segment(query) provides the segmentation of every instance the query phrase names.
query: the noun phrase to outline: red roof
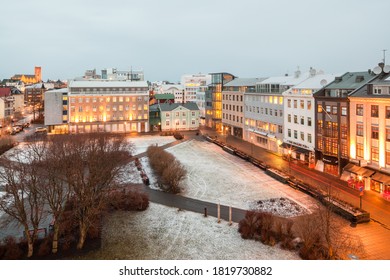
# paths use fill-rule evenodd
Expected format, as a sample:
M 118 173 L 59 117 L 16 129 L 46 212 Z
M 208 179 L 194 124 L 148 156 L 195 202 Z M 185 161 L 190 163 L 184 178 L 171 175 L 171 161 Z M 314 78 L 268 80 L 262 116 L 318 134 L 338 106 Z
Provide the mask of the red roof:
M 0 97 L 3 97 L 11 95 L 11 88 L 7 87 L 0 87 Z

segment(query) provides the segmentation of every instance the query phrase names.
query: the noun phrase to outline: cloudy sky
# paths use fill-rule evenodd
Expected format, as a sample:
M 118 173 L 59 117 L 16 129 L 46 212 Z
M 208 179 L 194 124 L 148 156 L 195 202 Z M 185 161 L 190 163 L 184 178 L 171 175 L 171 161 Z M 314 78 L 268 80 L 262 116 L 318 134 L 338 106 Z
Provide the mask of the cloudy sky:
M 238 1 L 224 0 L 62 0 L 20 0 L 2 3 L 2 14 L 0 18 L 0 80 L 19 73 L 33 74 L 34 66 L 42 66 L 43 79 L 68 79 L 83 75 L 86 69 L 101 69 L 115 67 L 120 70 L 132 69 L 143 69 L 147 80 L 162 80 L 179 81 L 182 74 L 189 73 L 229 72 L 240 77 L 262 77 L 292 73 L 299 67 L 303 72 L 311 66 L 329 73 L 340 73 L 346 71 L 361 71 L 371 69 L 383 59 L 383 49 L 389 49 L 386 60 L 390 62 L 390 47 L 389 22 L 390 0 L 242 0 Z

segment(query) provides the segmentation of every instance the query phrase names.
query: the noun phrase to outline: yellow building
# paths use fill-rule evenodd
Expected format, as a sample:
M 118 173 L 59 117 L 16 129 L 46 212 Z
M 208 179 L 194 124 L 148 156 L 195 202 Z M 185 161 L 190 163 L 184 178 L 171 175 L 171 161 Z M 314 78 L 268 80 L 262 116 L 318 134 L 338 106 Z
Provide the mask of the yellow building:
M 361 168 L 359 169 L 350 165 L 347 171 L 353 171 L 354 168 L 359 171 L 353 172 L 359 176 L 364 176 L 365 184 L 365 188 L 374 190 L 381 193 L 390 193 L 390 74 L 383 72 L 373 80 L 364 86 L 351 93 L 349 97 L 350 121 L 349 125 L 350 145 L 350 161 Z M 366 170 L 370 170 L 373 172 L 366 172 L 366 174 L 357 174 Z

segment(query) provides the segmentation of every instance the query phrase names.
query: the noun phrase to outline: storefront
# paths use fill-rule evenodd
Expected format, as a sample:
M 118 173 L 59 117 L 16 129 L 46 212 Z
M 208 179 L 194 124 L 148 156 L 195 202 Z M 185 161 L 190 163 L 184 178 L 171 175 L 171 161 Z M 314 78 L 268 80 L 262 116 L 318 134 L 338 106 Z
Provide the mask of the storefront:
M 322 160 L 324 163 L 324 172 L 333 175 L 337 176 L 339 175 L 338 166 L 338 162 L 339 164 L 338 158 L 332 156 L 324 155 L 323 154 Z
M 376 172 L 372 177 L 371 175 L 371 182 L 370 186 L 371 190 L 381 193 L 383 193 L 388 194 L 390 191 L 390 175 L 385 174 L 380 172 Z
M 355 189 L 360 189 L 361 186 L 365 189 L 369 189 L 369 187 L 371 183 L 371 177 L 375 172 L 375 171 L 367 168 L 358 166 L 352 163 L 348 163 L 344 168 L 342 174 L 340 178 L 341 179 L 348 182 L 348 186 Z
M 300 161 L 305 164 L 309 165 L 309 167 L 314 168 L 314 152 L 311 151 L 304 148 L 293 145 L 291 143 L 285 142 L 280 145 L 280 146 L 283 150 L 283 155 L 286 159 L 287 158 L 291 155 L 291 159 L 295 159 Z M 312 165 L 309 164 L 311 163 Z

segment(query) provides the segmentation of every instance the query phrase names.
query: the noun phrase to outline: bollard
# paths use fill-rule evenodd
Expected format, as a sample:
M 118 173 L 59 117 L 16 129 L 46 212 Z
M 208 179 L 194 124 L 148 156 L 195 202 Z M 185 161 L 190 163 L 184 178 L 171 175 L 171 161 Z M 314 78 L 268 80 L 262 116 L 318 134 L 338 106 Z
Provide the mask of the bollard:
M 216 222 L 220 223 L 220 205 L 218 202 L 218 210 L 217 208 L 218 212 L 218 221 Z
M 205 207 L 204 210 L 204 217 L 207 217 L 207 207 Z
M 233 207 L 229 206 L 229 226 L 233 225 L 232 224 L 232 208 Z

